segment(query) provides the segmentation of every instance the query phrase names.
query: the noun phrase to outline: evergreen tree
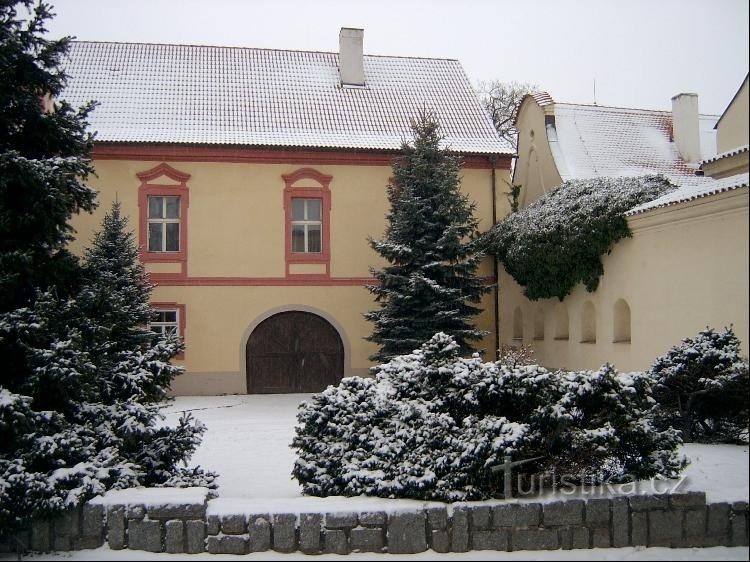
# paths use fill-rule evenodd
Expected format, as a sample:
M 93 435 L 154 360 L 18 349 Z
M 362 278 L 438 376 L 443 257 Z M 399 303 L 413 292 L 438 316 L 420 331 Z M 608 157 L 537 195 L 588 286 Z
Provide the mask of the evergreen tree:
M 214 487 L 214 474 L 183 465 L 198 446 L 205 427 L 185 415 L 175 428 L 162 425 L 158 402 L 165 397 L 168 384 L 182 369 L 168 363 L 184 346 L 175 335 L 160 336 L 147 329 L 152 312 L 148 304 L 152 288 L 137 257 L 137 246 L 116 203 L 84 257 L 85 281 L 75 298 L 60 298 L 53 289 L 40 294 L 32 305 L 0 315 L 0 341 L 13 341 L 21 351 L 27 371 L 21 383 L 11 390 L 0 387 L 0 481 L 14 484 L 0 488 L 0 534 L 10 533 L 33 518 L 49 517 L 110 489 L 137 486 L 170 486 L 203 485 Z
M 72 230 L 68 223 L 73 213 L 92 210 L 95 205 L 95 192 L 82 183 L 93 170 L 91 162 L 92 136 L 86 130 L 86 119 L 94 104 L 77 109 L 62 101 L 50 104 L 62 91 L 66 78 L 60 63 L 68 48 L 70 37 L 52 41 L 45 38 L 45 21 L 51 17 L 50 7 L 42 2 L 0 0 L 0 144 L 0 313 L 31 304 L 38 290 L 55 286 L 60 296 L 68 296 L 75 291 L 79 272 L 76 260 L 66 248 Z M 18 17 L 18 8 L 31 12 L 28 18 Z M 3 379 L 14 374 L 6 368 Z M 4 353 L 4 362 L 8 367 L 8 356 Z
M 475 305 L 490 288 L 482 284 L 475 274 L 483 254 L 476 251 L 473 241 L 479 221 L 473 216 L 475 205 L 460 190 L 461 159 L 439 145 L 443 138 L 439 132 L 439 125 L 434 116 L 423 112 L 412 125 L 415 140 L 402 146 L 403 156 L 393 163 L 393 181 L 387 186 L 390 209 L 384 240 L 369 239 L 370 246 L 391 264 L 379 270 L 370 270 L 380 284 L 368 287 L 381 307 L 365 315 L 374 325 L 373 334 L 366 339 L 379 345 L 380 349 L 370 359 L 385 361 L 396 355 L 414 350 L 439 331 L 453 336 L 463 351 L 469 351 L 469 342 L 481 339 L 487 333 L 473 326 L 471 319 L 481 311 Z

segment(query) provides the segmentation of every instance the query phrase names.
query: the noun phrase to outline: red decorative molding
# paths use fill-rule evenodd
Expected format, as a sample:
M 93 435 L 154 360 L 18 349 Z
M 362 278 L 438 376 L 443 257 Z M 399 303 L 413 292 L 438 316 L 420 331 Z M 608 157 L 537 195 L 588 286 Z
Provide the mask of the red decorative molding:
M 331 257 L 330 234 L 330 223 L 331 195 L 329 187 L 332 177 L 321 173 L 311 168 L 302 168 L 290 174 L 282 175 L 285 185 L 283 200 L 285 216 L 285 273 L 287 277 L 302 275 L 290 273 L 290 264 L 325 264 L 325 272 L 321 274 L 303 274 L 308 278 L 330 277 L 330 261 Z M 321 253 L 292 253 L 291 229 L 292 215 L 292 198 L 309 198 L 321 200 Z M 295 185 L 299 182 L 303 185 Z
M 190 176 L 173 168 L 165 162 L 151 169 L 135 174 L 141 182 L 138 193 L 140 258 L 142 262 L 178 263 L 182 266 L 180 273 L 170 274 L 162 274 L 172 277 L 186 277 L 187 271 L 188 221 L 189 191 L 186 183 Z M 178 252 L 151 252 L 147 251 L 148 237 L 148 196 L 180 196 L 180 248 Z M 178 184 L 155 183 L 155 180 L 165 176 Z
M 345 165 L 390 166 L 393 160 L 401 154 L 397 151 L 325 150 L 307 150 L 288 147 L 281 147 L 276 149 L 241 147 L 220 147 L 185 145 L 131 144 L 96 143 L 92 155 L 95 160 L 107 160 L 217 162 L 302 165 Z M 492 169 L 491 155 L 474 155 L 463 155 L 464 169 Z M 499 156 L 495 165 L 496 169 L 511 169 L 512 156 Z
M 174 302 L 155 302 L 150 304 L 151 307 L 158 310 L 178 310 L 178 330 L 180 338 L 186 343 L 185 337 L 186 317 L 185 311 L 186 309 L 186 305 Z M 184 359 L 185 355 L 185 351 L 175 356 L 176 359 Z
M 326 277 L 318 275 L 294 275 L 290 277 L 186 277 L 180 278 L 166 274 L 151 274 L 151 280 L 161 286 L 263 286 L 365 286 L 378 284 L 377 278 L 371 277 Z M 480 280 L 485 285 L 493 285 L 498 282 L 492 277 L 485 277 Z

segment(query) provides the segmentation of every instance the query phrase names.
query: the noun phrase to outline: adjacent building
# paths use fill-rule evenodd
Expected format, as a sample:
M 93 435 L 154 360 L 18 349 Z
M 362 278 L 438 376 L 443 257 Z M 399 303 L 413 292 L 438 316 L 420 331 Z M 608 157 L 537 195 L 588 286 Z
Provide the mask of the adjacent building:
M 696 94 L 679 94 L 672 99 L 672 112 L 555 102 L 547 92 L 525 96 L 515 119 L 519 131 L 518 158 L 513 177 L 513 185 L 521 185 L 520 202 L 522 208 L 567 179 L 659 173 L 667 176 L 677 187 L 675 191 L 626 213 L 633 237 L 617 243 L 610 254 L 603 257 L 604 272 L 598 290 L 590 294 L 581 284 L 561 302 L 556 299 L 529 301 L 514 280 L 502 270 L 500 276 L 500 334 L 504 345 L 532 345 L 539 363 L 552 367 L 594 369 L 608 360 L 622 370 L 647 369 L 655 357 L 707 326 L 719 329 L 731 324 L 742 341 L 745 355 L 748 349 L 748 115 L 747 78 L 722 116 L 699 114 Z

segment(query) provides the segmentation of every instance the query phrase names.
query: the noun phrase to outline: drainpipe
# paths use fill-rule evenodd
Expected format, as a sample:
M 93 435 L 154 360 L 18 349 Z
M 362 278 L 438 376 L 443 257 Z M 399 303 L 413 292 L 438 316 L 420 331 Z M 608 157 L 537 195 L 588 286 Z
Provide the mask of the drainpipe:
M 499 306 L 499 274 L 498 261 L 496 257 L 492 255 L 493 273 L 495 281 L 494 298 L 494 312 L 495 334 L 495 352 L 496 360 L 500 359 L 500 329 Z M 490 155 L 491 171 L 492 212 L 492 225 L 494 226 L 497 222 L 496 176 L 496 167 L 497 159 L 496 155 Z

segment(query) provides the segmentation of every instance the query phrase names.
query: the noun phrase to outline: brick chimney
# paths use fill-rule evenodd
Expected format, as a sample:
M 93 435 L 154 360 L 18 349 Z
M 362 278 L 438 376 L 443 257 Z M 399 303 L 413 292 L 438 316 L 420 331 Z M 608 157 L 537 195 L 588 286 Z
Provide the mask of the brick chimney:
M 698 102 L 698 95 L 694 93 L 681 93 L 672 97 L 672 117 L 673 121 L 672 136 L 681 157 L 686 163 L 695 164 L 701 160 Z
M 363 29 L 342 27 L 339 36 L 339 62 L 340 78 L 342 86 L 365 86 L 363 63 Z

